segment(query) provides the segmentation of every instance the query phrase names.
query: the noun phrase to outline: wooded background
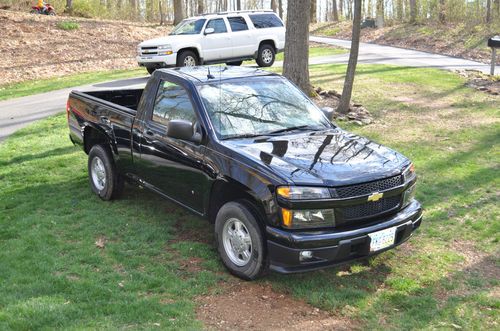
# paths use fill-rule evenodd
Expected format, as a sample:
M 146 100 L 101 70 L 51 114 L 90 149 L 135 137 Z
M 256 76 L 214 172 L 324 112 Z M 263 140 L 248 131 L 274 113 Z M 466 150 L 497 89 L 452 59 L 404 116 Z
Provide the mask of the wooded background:
M 286 19 L 287 0 L 53 0 L 48 2 L 55 6 L 57 13 L 66 12 L 76 16 L 116 19 L 150 22 L 178 22 L 182 17 L 193 16 L 200 13 L 242 9 L 274 9 L 282 18 Z M 500 19 L 500 0 L 362 0 L 362 18 L 375 18 L 378 26 L 400 22 L 434 22 L 438 23 L 455 22 L 465 22 L 474 24 L 487 23 Z M 351 20 L 353 15 L 353 0 L 312 0 L 311 5 L 311 23 L 344 20 Z M 0 6 L 18 10 L 27 10 L 37 1 L 0 0 Z M 289 0 L 297 3 L 301 0 Z

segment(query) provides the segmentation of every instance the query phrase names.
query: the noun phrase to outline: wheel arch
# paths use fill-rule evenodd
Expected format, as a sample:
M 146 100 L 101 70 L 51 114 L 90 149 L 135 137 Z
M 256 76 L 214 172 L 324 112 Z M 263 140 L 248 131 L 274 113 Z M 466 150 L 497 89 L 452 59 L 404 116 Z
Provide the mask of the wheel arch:
M 101 144 L 108 147 L 112 153 L 113 158 L 115 158 L 116 148 L 117 147 L 113 144 L 113 140 L 105 133 L 103 129 L 94 126 L 89 124 L 83 130 L 83 145 L 85 153 L 88 154 L 93 146 L 97 144 Z
M 191 46 L 187 47 L 183 47 L 178 50 L 176 60 L 178 61 L 181 54 L 185 51 L 193 51 L 198 58 L 198 62 L 199 60 L 201 65 L 202 62 L 202 58 L 203 59 L 202 55 L 198 47 L 194 46 Z

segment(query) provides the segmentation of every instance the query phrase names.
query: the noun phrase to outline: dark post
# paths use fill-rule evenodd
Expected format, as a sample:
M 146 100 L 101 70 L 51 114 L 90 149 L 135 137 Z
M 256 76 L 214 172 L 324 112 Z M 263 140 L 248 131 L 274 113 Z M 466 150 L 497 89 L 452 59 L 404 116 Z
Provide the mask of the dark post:
M 488 39 L 488 44 L 487 44 L 492 50 L 492 54 L 491 65 L 490 74 L 493 75 L 494 75 L 495 68 L 496 64 L 496 49 L 499 48 L 500 48 L 500 36 L 495 36 L 493 37 Z

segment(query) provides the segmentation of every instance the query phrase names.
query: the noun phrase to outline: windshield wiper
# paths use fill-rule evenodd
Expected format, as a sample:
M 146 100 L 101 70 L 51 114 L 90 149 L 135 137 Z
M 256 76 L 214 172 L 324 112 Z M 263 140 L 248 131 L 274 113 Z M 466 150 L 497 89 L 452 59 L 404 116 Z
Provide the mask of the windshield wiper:
M 301 125 L 299 126 L 295 126 L 287 128 L 277 130 L 267 133 L 271 135 L 274 134 L 275 134 L 292 131 L 296 130 L 300 130 L 307 129 L 316 131 L 321 129 L 320 128 L 311 126 L 312 125 Z
M 238 139 L 249 138 L 253 138 L 262 136 L 264 134 L 236 134 L 232 135 L 228 135 L 220 139 L 223 140 Z

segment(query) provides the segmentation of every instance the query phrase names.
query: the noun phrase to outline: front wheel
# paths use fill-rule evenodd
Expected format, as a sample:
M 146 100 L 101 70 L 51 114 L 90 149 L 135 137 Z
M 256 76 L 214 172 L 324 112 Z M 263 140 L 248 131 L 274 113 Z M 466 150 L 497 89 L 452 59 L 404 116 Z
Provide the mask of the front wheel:
M 190 51 L 184 51 L 179 54 L 177 61 L 177 67 L 191 67 L 196 66 L 200 63 L 197 56 L 194 52 Z
M 56 12 L 54 11 L 49 11 L 48 14 L 50 16 L 56 16 Z
M 256 61 L 259 67 L 267 67 L 272 66 L 275 60 L 275 52 L 276 54 L 274 47 L 268 44 L 264 44 L 259 47 L 259 48 Z
M 88 171 L 90 184 L 93 192 L 99 196 L 103 200 L 111 200 L 118 197 L 122 193 L 124 183 L 122 178 L 118 173 L 108 149 L 101 145 L 94 145 L 89 153 L 88 160 Z
M 245 280 L 253 280 L 257 278 L 267 271 L 268 266 L 263 235 L 258 223 L 257 218 L 251 210 L 243 204 L 239 202 L 229 202 L 222 206 L 217 215 L 215 225 L 215 236 L 218 252 L 226 268 L 233 274 Z

